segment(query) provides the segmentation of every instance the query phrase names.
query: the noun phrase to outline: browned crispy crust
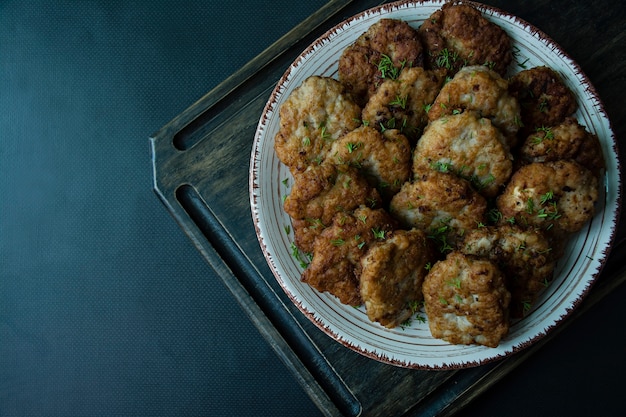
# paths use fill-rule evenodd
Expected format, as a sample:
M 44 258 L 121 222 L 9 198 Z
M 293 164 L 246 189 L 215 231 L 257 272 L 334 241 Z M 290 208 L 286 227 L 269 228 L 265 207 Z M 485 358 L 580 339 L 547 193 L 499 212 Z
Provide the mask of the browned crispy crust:
M 408 140 L 398 129 L 387 130 L 383 133 L 369 126 L 361 126 L 334 142 L 329 154 L 329 158 L 332 162 L 353 167 L 376 188 L 387 202 L 411 176 L 411 148 Z
M 462 67 L 468 65 L 487 65 L 499 74 L 504 76 L 512 59 L 511 44 L 508 34 L 496 24 L 489 21 L 482 15 L 480 11 L 469 5 L 449 2 L 426 19 L 418 31 L 425 48 L 425 67 L 430 68 L 446 68 L 452 76 Z
M 460 251 L 468 255 L 473 255 L 486 258 L 496 263 L 504 274 L 507 288 L 511 293 L 510 315 L 514 318 L 521 318 L 531 307 L 539 295 L 553 279 L 555 264 L 554 252 L 547 238 L 540 230 L 532 228 L 522 228 L 518 226 L 505 223 L 497 226 L 487 226 L 475 229 L 467 233 L 458 247 Z
M 320 220 L 316 219 L 293 219 L 292 217 L 291 222 L 292 229 L 294 233 L 294 243 L 299 250 L 307 254 L 311 254 L 313 252 L 315 239 L 319 236 L 326 226 L 322 224 Z
M 435 232 L 439 238 L 445 238 L 446 243 L 454 242 L 468 230 L 476 227 L 485 221 L 485 215 L 488 206 L 485 198 L 475 191 L 468 181 L 452 174 L 429 170 L 425 170 L 414 177 L 413 181 L 405 183 L 399 193 L 394 196 L 390 204 L 390 212 L 396 218 L 407 228 L 417 228 L 431 234 Z
M 382 19 L 371 26 L 351 45 L 344 50 L 338 62 L 339 79 L 360 105 L 364 106 L 370 97 L 384 78 L 389 78 L 390 74 L 385 74 L 380 70 L 379 65 L 383 59 L 388 58 L 396 69 L 407 67 L 423 66 L 423 48 L 416 31 L 406 22 L 395 19 Z
M 388 79 L 383 81 L 364 107 L 362 114 L 363 122 L 379 130 L 400 129 L 414 144 L 417 140 L 428 122 L 428 111 L 444 83 L 446 70 L 439 70 L 427 71 L 420 67 L 403 68 L 397 80 Z
M 299 219 L 319 220 L 322 224 L 327 225 L 331 223 L 333 218 L 337 212 L 349 212 L 362 205 L 373 207 L 380 205 L 380 198 L 378 192 L 358 173 L 357 169 L 350 166 L 339 166 L 329 162 L 318 165 L 313 165 L 305 171 L 296 173 L 293 186 L 290 195 L 285 198 L 284 209 L 292 218 Z
M 518 152 L 521 162 L 526 163 L 555 161 L 563 159 L 572 159 L 584 166 L 598 176 L 604 168 L 604 158 L 598 137 L 588 131 L 574 117 L 567 117 L 563 122 L 553 127 L 540 128 L 526 138 Z
M 448 254 L 445 260 L 437 262 L 432 268 L 424 280 L 423 291 L 426 312 L 431 333 L 433 337 L 442 339 L 455 344 L 478 344 L 496 348 L 509 329 L 509 313 L 510 294 L 505 285 L 503 275 L 497 266 L 489 260 L 470 256 L 455 251 Z
M 327 292 L 339 298 L 341 303 L 354 306 L 362 304 L 359 279 L 361 272 L 361 266 L 360 261 L 371 245 L 378 240 L 383 240 L 387 237 L 397 228 L 397 224 L 385 210 L 381 209 L 374 210 L 366 207 L 359 207 L 352 213 L 340 213 L 335 216 L 332 225 L 323 230 L 314 243 L 313 258 L 307 269 L 302 273 L 302 280 L 321 292 Z
M 293 173 L 304 170 L 312 164 L 318 164 L 325 159 L 327 153 L 333 141 L 359 126 L 361 109 L 345 91 L 344 86 L 336 80 L 328 77 L 311 76 L 293 91 L 279 110 L 280 120 L 280 127 L 275 139 L 274 147 L 278 157 Z
M 552 162 L 538 162 L 523 166 L 514 173 L 504 192 L 497 199 L 497 206 L 504 218 L 513 220 L 522 227 L 534 227 L 554 233 L 573 233 L 579 231 L 593 216 L 599 193 L 599 185 L 597 177 L 590 171 L 574 161 L 568 160 L 560 160 Z
M 448 172 L 470 181 L 476 190 L 487 198 L 494 197 L 500 192 L 511 176 L 513 163 L 513 158 L 503 135 L 488 119 L 482 118 L 472 112 L 463 113 L 447 116 L 433 121 L 428 126 L 416 147 L 414 153 L 413 168 L 415 172 L 432 169 Z
M 544 66 L 539 66 L 519 72 L 511 78 L 509 87 L 511 94 L 517 98 L 520 104 L 522 121 L 524 128 L 519 131 L 525 140 L 527 135 L 532 134 L 537 128 L 555 126 L 564 121 L 567 116 L 571 116 L 577 109 L 577 102 L 571 90 L 567 87 L 558 73 L 551 68 Z
M 365 305 L 367 314 L 369 319 L 389 328 L 396 327 L 409 319 L 417 310 L 423 298 L 421 289 L 424 278 L 427 272 L 426 266 L 434 260 L 432 248 L 426 234 L 422 231 L 413 229 L 409 231 L 399 230 L 395 231 L 390 238 L 374 243 L 361 259 L 360 293 Z

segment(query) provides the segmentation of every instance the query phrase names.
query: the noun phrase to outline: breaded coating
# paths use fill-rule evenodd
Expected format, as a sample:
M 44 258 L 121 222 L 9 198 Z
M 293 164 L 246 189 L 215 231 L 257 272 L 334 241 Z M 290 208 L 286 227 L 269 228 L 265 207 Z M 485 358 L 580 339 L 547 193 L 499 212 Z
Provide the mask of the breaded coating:
M 291 218 L 291 224 L 294 234 L 294 243 L 297 249 L 307 254 L 311 254 L 313 252 L 315 239 L 319 236 L 326 226 L 318 219 L 295 219 Z
M 518 151 L 520 159 L 524 163 L 554 161 L 564 159 L 574 160 L 590 170 L 598 177 L 605 166 L 600 142 L 597 136 L 591 133 L 573 117 L 567 117 L 564 122 L 556 126 L 539 128 L 532 134 L 527 137 Z
M 407 321 L 416 311 L 422 300 L 422 283 L 427 272 L 426 267 L 433 259 L 433 252 L 427 237 L 423 231 L 413 229 L 409 231 L 401 230 L 394 231 L 390 238 L 374 243 L 361 259 L 360 293 L 366 308 L 366 312 L 369 319 L 388 328 L 393 328 Z
M 428 113 L 429 120 L 435 120 L 445 115 L 449 115 L 467 110 L 477 111 L 481 117 L 490 119 L 493 125 L 500 129 L 507 138 L 509 145 L 513 147 L 516 141 L 516 135 L 521 125 L 520 107 L 516 98 L 509 94 L 508 87 L 508 82 L 497 73 L 484 66 L 469 66 L 463 68 L 455 75 L 453 79 L 444 85 L 433 104 Z
M 467 4 L 458 4 L 454 2 L 448 2 L 439 10 L 433 13 L 421 26 L 418 31 L 424 45 L 427 68 L 446 68 L 451 76 L 464 66 L 471 65 L 485 65 L 504 76 L 512 59 L 511 42 L 509 36 L 501 27 L 485 18 L 480 11 Z
M 524 138 L 529 134 L 533 133 L 537 128 L 555 126 L 559 124 L 567 117 L 575 113 L 578 107 L 574 94 L 565 84 L 559 74 L 551 68 L 544 66 L 539 66 L 519 72 L 510 79 L 509 87 L 511 94 L 517 98 L 521 106 L 521 116 L 524 127 L 521 131 Z
M 344 49 L 338 63 L 338 73 L 339 79 L 360 105 L 364 106 L 369 98 L 384 79 L 397 79 L 400 69 L 414 67 L 423 66 L 423 48 L 416 31 L 405 21 L 394 19 L 382 19 L 372 25 L 351 45 Z
M 327 77 L 311 76 L 295 89 L 280 108 L 280 127 L 275 139 L 274 147 L 278 158 L 289 168 L 292 173 L 304 170 L 313 163 L 318 163 L 324 159 L 333 141 L 359 126 L 361 109 L 350 97 L 345 91 L 345 87 L 336 80 Z
M 408 139 L 397 130 L 386 130 L 383 134 L 370 126 L 362 126 L 347 134 L 335 141 L 328 155 L 329 159 L 334 163 L 347 165 L 353 167 L 373 185 L 385 199 L 391 198 L 410 177 L 412 160 L 411 149 Z
M 325 162 L 319 165 L 312 165 L 305 171 L 296 173 L 294 177 L 294 183 L 290 193 L 284 201 L 284 210 L 291 218 L 302 220 L 307 220 L 312 223 L 320 221 L 323 226 L 331 223 L 333 218 L 337 212 L 351 211 L 362 205 L 373 207 L 380 205 L 381 200 L 377 191 L 358 173 L 357 169 L 349 166 L 339 166 L 329 162 Z
M 451 173 L 470 181 L 473 187 L 484 196 L 488 198 L 496 196 L 507 182 L 512 174 L 513 159 L 505 139 L 501 132 L 493 126 L 489 119 L 481 118 L 473 112 L 463 112 L 463 113 L 445 116 L 430 123 L 419 140 L 414 151 L 413 164 L 414 173 L 430 169 Z
M 419 137 L 428 122 L 427 112 L 437 96 L 445 80 L 446 70 L 441 70 L 426 71 L 421 67 L 403 68 L 397 80 L 389 79 L 384 80 L 373 95 L 369 99 L 362 113 L 363 122 L 380 130 L 399 128 L 414 143 Z
M 595 209 L 594 205 L 598 199 L 599 185 L 597 177 L 590 171 L 574 161 L 566 160 L 553 161 L 555 162 L 533 163 L 522 167 L 514 173 L 504 191 L 496 200 L 498 209 L 505 219 L 514 219 L 516 223 L 523 227 L 529 226 L 559 234 L 578 232 L 593 217 Z
M 504 274 L 507 288 L 511 293 L 510 315 L 514 318 L 521 318 L 531 307 L 539 295 L 552 280 L 556 263 L 552 249 L 546 236 L 540 231 L 536 229 L 524 229 L 516 225 L 504 224 L 503 225 L 482 227 L 468 232 L 458 246 L 459 251 L 467 255 L 473 255 L 488 259 L 495 263 Z
M 485 198 L 475 191 L 468 181 L 454 175 L 430 170 L 415 175 L 413 181 L 405 183 L 399 192 L 392 198 L 389 209 L 391 214 L 401 222 L 404 226 L 409 228 L 414 227 L 427 232 L 429 236 L 437 240 L 441 250 L 452 244 L 468 230 L 475 228 L 480 224 L 485 222 L 485 217 L 487 205 Z
M 356 306 L 362 304 L 359 279 L 361 272 L 361 265 L 360 261 L 371 245 L 378 240 L 385 240 L 398 226 L 385 210 L 381 209 L 374 210 L 366 207 L 359 207 L 352 213 L 340 213 L 336 215 L 331 225 L 322 231 L 315 241 L 312 261 L 302 275 L 302 280 L 321 292 L 328 292 L 338 298 L 344 304 Z
M 470 256 L 455 251 L 448 254 L 445 260 L 437 262 L 432 268 L 424 280 L 423 291 L 429 326 L 432 336 L 454 344 L 478 344 L 490 347 L 497 347 L 504 336 L 508 335 L 510 294 L 505 286 L 503 274 L 495 264 L 488 260 Z

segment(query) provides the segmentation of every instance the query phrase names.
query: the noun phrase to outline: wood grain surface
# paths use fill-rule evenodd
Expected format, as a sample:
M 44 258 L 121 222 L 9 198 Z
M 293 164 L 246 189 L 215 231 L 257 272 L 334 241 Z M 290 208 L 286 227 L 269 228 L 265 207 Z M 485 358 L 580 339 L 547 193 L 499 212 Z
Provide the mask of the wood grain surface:
M 471 369 L 455 371 L 424 371 L 403 369 L 370 360 L 343 347 L 318 330 L 294 307 L 274 280 L 259 247 L 250 215 L 248 188 L 249 157 L 256 125 L 271 91 L 287 66 L 311 42 L 335 24 L 354 14 L 381 3 L 377 1 L 336 1 L 329 3 L 153 135 L 151 139 L 156 193 L 218 274 L 280 357 L 291 369 L 320 409 L 327 415 L 397 416 L 402 415 L 451 415 L 516 367 L 550 338 L 558 334 L 558 329 L 533 347 L 502 361 Z M 618 141 L 623 143 L 626 125 L 623 97 L 626 86 L 626 8 L 623 2 L 569 0 L 533 0 L 515 3 L 492 0 L 482 2 L 500 8 L 529 22 L 545 32 L 576 60 L 596 88 L 604 103 Z M 597 284 L 584 304 L 565 324 L 571 321 L 626 279 L 626 274 L 621 261 L 626 248 L 617 245 Z M 623 220 L 619 226 L 616 242 L 624 241 L 626 230 Z M 624 161 L 623 144 L 620 157 Z

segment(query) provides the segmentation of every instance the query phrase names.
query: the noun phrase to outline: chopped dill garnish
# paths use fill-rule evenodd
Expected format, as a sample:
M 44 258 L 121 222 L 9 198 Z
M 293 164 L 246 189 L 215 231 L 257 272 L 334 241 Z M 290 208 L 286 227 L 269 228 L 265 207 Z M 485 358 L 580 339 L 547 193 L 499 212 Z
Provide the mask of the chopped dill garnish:
M 312 258 L 310 254 L 306 254 L 301 252 L 297 246 L 292 241 L 291 246 L 292 255 L 299 263 L 302 268 L 307 268 Z
M 403 109 L 406 109 L 407 102 L 408 96 L 406 95 L 400 96 L 402 95 L 397 95 L 394 100 L 389 103 L 390 106 L 397 106 Z
M 376 239 L 384 239 L 386 238 L 386 234 L 385 230 L 374 228 L 371 229 L 371 230 L 373 234 Z
M 447 48 L 440 51 L 436 59 L 436 63 L 438 67 L 444 68 L 449 70 L 453 69 L 459 57 L 458 53 L 455 51 L 451 51 Z
M 394 80 L 398 78 L 400 71 L 404 68 L 406 64 L 406 60 L 402 61 L 399 68 L 395 66 L 392 59 L 387 55 L 383 54 L 381 60 L 378 65 L 378 69 L 381 73 L 381 78 L 386 79 L 390 79 Z

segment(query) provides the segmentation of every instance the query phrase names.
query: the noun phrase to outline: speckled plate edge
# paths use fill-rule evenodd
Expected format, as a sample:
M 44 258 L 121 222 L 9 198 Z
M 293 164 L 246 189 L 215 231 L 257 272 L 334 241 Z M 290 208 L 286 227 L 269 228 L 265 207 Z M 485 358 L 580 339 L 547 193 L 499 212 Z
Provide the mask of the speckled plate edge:
M 596 214 L 590 223 L 568 243 L 566 256 L 560 260 L 554 281 L 541 296 L 525 318 L 512 324 L 509 334 L 496 349 L 479 346 L 452 345 L 431 337 L 427 324 L 414 321 L 411 326 L 389 330 L 368 320 L 364 310 L 343 305 L 334 297 L 314 290 L 300 281 L 301 267 L 291 253 L 292 235 L 289 218 L 282 208 L 283 197 L 289 193 L 292 178 L 287 168 L 280 163 L 273 150 L 274 137 L 278 129 L 278 109 L 291 91 L 310 75 L 337 76 L 337 61 L 340 53 L 373 23 L 383 17 L 404 19 L 415 27 L 443 5 L 444 1 L 400 1 L 372 8 L 350 18 L 332 28 L 301 53 L 278 82 L 263 111 L 255 134 L 250 164 L 249 189 L 253 221 L 262 251 L 273 274 L 287 295 L 303 314 L 325 333 L 343 345 L 370 358 L 401 367 L 441 370 L 476 366 L 506 357 L 531 345 L 542 338 L 572 313 L 587 294 L 603 267 L 614 239 L 620 211 L 621 191 L 620 165 L 615 137 L 602 103 L 588 78 L 577 64 L 547 35 L 529 23 L 499 9 L 473 2 L 465 2 L 479 8 L 486 17 L 503 27 L 512 37 L 516 57 L 511 69 L 546 65 L 558 70 L 577 97 L 580 109 L 576 115 L 579 121 L 600 138 L 607 166 Z

